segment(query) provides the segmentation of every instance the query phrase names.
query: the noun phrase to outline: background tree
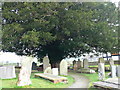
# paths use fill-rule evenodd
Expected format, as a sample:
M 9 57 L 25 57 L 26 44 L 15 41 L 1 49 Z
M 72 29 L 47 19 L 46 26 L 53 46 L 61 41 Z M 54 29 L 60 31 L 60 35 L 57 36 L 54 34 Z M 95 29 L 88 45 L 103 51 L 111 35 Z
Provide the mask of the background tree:
M 118 22 L 117 17 L 117 8 L 114 4 L 110 2 L 104 3 L 95 3 L 91 2 L 91 3 L 87 2 L 79 3 L 46 3 L 40 2 L 42 3 L 35 2 L 30 3 L 24 2 L 25 3 L 17 2 L 12 2 L 8 3 L 4 3 L 2 10 L 3 14 L 3 35 L 2 39 L 3 43 L 3 51 L 6 51 L 15 52 L 20 55 L 32 55 L 41 58 L 47 54 L 49 55 L 52 64 L 53 63 L 60 62 L 62 59 L 68 56 L 71 57 L 77 57 L 84 53 L 88 53 L 93 51 L 94 50 L 102 52 L 112 52 L 113 48 L 117 43 L 117 39 L 114 37 L 117 37 L 117 33 L 116 26 Z

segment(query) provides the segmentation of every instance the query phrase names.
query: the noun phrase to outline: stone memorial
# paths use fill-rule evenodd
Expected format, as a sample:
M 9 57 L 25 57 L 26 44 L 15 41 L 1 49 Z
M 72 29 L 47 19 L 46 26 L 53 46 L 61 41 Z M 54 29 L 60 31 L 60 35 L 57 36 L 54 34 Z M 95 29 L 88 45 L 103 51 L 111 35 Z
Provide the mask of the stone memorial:
M 85 59 L 83 61 L 83 66 L 86 70 L 87 69 L 89 65 L 88 66 L 88 61 L 89 60 Z
M 78 59 L 77 63 L 77 67 L 78 69 L 82 67 L 81 65 L 81 61 Z
M 33 57 L 22 56 L 21 63 L 21 67 L 20 72 L 18 78 L 17 86 L 23 86 L 32 84 L 31 79 L 30 81 L 31 71 L 33 59 Z
M 47 67 L 44 71 L 44 74 L 52 74 L 52 70 L 51 67 Z
M 74 64 L 73 70 L 76 71 L 78 69 L 77 64 L 78 63 Z
M 111 74 L 112 78 L 115 78 L 116 76 L 116 67 L 117 66 L 113 65 L 111 67 Z
M 76 63 L 76 60 L 74 60 L 73 63 L 73 68 Z
M 99 80 L 104 80 L 105 76 L 105 69 L 104 62 L 104 58 L 99 58 L 98 65 L 98 72 Z
M 15 70 L 15 66 L 11 65 L 3 65 L 5 66 L 1 66 L 0 69 L 0 78 L 3 79 L 9 79 L 16 78 Z
M 34 61 L 32 64 L 32 70 L 37 70 L 38 67 L 36 63 Z
M 67 62 L 66 60 L 62 60 L 60 63 L 60 75 L 67 75 L 68 71 L 68 67 Z
M 116 69 L 117 69 L 117 77 L 120 77 L 120 65 L 118 65 Z
M 47 69 L 46 68 L 50 66 L 49 60 L 48 56 L 45 56 L 43 59 L 43 71 Z
M 58 75 L 58 68 L 52 68 L 52 74 L 54 75 Z
M 114 65 L 114 61 L 111 57 L 111 59 L 109 59 L 109 62 L 110 66 Z

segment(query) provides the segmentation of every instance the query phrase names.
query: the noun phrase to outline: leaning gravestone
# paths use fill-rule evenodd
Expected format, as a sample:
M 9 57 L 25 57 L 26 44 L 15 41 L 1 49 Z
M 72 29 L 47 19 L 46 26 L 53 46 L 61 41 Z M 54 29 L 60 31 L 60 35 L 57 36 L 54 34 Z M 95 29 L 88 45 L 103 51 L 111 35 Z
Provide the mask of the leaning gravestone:
M 99 80 L 104 80 L 105 76 L 105 71 L 104 62 L 104 58 L 99 58 L 98 65 L 98 70 Z
M 52 68 L 52 74 L 54 75 L 58 75 L 58 68 Z
M 111 74 L 112 78 L 115 78 L 116 76 L 116 67 L 117 66 L 113 65 L 111 67 Z
M 89 64 L 88 66 L 88 61 L 89 60 L 85 59 L 83 61 L 83 66 L 85 69 L 89 69 L 88 68 Z
M 68 71 L 67 61 L 63 60 L 60 62 L 60 75 L 67 75 Z
M 50 65 L 48 56 L 45 56 L 43 59 L 43 70 L 47 70 L 45 69 L 48 68 Z

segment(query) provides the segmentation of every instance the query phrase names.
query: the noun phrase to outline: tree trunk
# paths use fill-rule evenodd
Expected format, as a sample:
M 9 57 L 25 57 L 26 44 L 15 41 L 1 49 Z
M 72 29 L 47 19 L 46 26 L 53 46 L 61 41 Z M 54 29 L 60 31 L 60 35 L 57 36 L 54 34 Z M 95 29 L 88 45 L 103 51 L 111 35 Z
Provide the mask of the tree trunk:
M 31 79 L 30 81 L 31 71 L 33 59 L 32 57 L 23 56 L 22 59 L 21 63 L 21 67 L 18 79 L 17 86 L 23 86 L 32 84 Z

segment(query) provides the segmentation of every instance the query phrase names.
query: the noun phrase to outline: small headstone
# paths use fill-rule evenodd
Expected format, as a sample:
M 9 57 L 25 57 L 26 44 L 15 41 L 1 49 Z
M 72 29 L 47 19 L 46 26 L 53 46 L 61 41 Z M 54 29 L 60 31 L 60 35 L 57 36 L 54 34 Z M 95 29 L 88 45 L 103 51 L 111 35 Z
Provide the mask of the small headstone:
M 113 59 L 109 59 L 109 62 L 110 66 L 114 65 L 114 60 Z
M 113 65 L 111 67 L 111 74 L 112 78 L 115 78 L 116 76 L 116 67 L 117 66 Z
M 58 68 L 52 68 L 52 74 L 54 75 L 58 75 Z
M 73 68 L 76 63 L 75 59 L 73 62 Z
M 77 67 L 78 69 L 81 68 L 81 61 L 78 59 L 77 63 Z
M 67 61 L 63 60 L 60 62 L 60 75 L 67 75 L 68 71 Z
M 45 56 L 43 59 L 43 70 L 47 70 L 45 69 L 50 66 L 49 60 L 48 56 Z
M 74 64 L 73 70 L 76 71 L 78 69 L 77 64 Z
M 117 68 L 117 77 L 120 77 L 120 65 L 118 65 Z
M 105 76 L 105 72 L 104 59 L 103 58 L 99 58 L 99 59 L 98 63 L 99 61 L 98 66 L 98 72 L 99 80 L 104 80 Z
M 32 64 L 32 70 L 37 70 L 37 65 L 34 61 Z
M 51 67 L 47 67 L 44 71 L 44 74 L 52 74 L 52 70 Z
M 88 66 L 88 61 L 89 60 L 85 59 L 83 61 L 83 66 L 86 70 L 87 69 L 89 65 Z

